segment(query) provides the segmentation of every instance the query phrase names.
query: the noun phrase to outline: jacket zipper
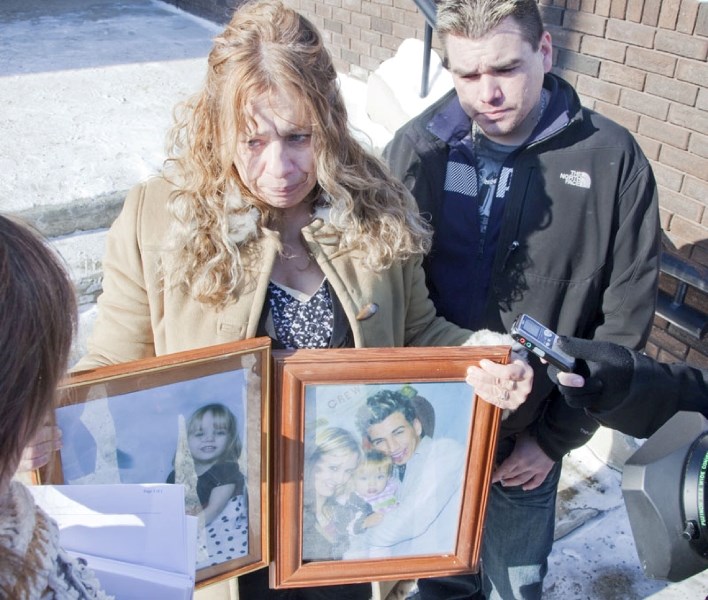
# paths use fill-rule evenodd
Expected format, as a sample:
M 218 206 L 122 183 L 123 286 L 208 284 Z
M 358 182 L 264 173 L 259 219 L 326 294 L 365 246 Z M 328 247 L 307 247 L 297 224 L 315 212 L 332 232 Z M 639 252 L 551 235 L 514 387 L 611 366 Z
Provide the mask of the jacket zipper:
M 506 253 L 504 259 L 502 263 L 502 271 L 505 270 L 508 261 L 512 253 L 517 250 L 520 244 L 517 240 L 513 240 L 507 248 Z
M 577 120 L 577 115 L 569 119 L 562 127 L 545 137 L 535 139 L 529 144 L 512 153 L 507 159 L 505 163 L 513 156 L 512 165 L 516 161 L 518 156 L 530 150 L 550 139 L 556 137 L 560 132 L 564 131 Z M 505 255 L 501 265 L 500 273 L 506 269 L 508 261 L 513 253 L 519 248 L 520 244 L 517 239 L 514 239 L 507 247 Z M 526 191 L 522 197 L 521 204 L 518 211 L 515 216 L 515 223 L 514 232 L 512 237 L 517 238 L 519 231 L 521 218 L 527 194 Z M 528 181 L 532 179 L 532 170 L 526 183 L 528 188 Z

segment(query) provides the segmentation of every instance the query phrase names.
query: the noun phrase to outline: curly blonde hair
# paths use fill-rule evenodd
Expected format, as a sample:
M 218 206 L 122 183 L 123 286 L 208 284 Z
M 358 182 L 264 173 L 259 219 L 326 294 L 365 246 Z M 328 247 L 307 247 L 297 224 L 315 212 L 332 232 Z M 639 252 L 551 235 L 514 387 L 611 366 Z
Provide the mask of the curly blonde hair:
M 378 272 L 397 262 L 428 251 L 431 234 L 407 189 L 392 176 L 381 161 L 363 148 L 350 133 L 345 105 L 339 89 L 336 70 L 317 30 L 306 18 L 276 0 L 254 0 L 239 7 L 223 33 L 216 38 L 209 56 L 206 81 L 201 91 L 178 108 L 169 140 L 169 156 L 165 169 L 178 187 L 170 202 L 170 209 L 177 222 L 178 255 L 170 274 L 171 282 L 183 286 L 197 301 L 222 306 L 245 285 L 244 258 L 258 252 L 257 240 L 268 233 L 267 226 L 277 220 L 277 211 L 257 199 L 240 178 L 234 165 L 238 133 L 249 130 L 248 104 L 259 95 L 283 93 L 297 100 L 312 122 L 312 138 L 318 184 L 314 200 L 328 207 L 330 223 L 340 234 L 340 251 L 361 250 L 363 267 Z

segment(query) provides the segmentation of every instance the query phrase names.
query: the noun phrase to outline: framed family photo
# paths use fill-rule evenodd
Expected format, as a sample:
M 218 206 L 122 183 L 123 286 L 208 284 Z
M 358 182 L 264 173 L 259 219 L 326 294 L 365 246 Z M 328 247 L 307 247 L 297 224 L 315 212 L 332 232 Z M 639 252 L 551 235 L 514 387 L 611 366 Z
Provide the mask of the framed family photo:
M 465 381 L 467 367 L 485 358 L 506 364 L 510 347 L 485 347 L 312 350 L 274 351 L 275 493 L 275 534 L 274 561 L 271 565 L 271 586 L 281 588 L 429 576 L 442 576 L 478 570 L 482 533 L 501 410 L 476 398 L 474 390 Z
M 269 338 L 259 338 L 100 368 L 71 376 L 60 387 L 60 400 L 54 416 L 62 434 L 62 446 L 53 463 L 36 474 L 37 482 L 61 484 L 174 483 L 185 485 L 185 510 L 198 518 L 196 574 L 197 587 L 265 566 L 269 560 L 269 440 L 268 435 L 271 364 Z

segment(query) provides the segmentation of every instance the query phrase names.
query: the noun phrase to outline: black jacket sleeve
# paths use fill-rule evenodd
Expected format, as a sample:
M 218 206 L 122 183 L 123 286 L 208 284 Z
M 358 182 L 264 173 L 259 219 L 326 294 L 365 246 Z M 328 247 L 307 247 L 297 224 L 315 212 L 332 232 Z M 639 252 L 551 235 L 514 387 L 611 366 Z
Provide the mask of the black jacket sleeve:
M 613 407 L 603 408 L 591 406 L 586 409 L 589 414 L 605 425 L 636 437 L 649 437 L 676 413 L 680 411 L 696 411 L 708 417 L 708 370 L 695 368 L 682 363 L 664 364 L 636 352 L 632 352 L 633 370 L 630 389 L 620 402 Z

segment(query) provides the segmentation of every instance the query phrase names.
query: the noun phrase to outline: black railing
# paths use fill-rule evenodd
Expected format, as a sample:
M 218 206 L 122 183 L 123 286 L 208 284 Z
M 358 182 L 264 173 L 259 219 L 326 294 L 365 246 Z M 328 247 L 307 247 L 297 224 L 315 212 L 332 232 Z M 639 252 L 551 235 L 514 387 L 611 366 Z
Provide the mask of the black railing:
M 661 256 L 661 272 L 676 279 L 677 286 L 673 296 L 663 291 L 659 291 L 656 313 L 670 323 L 696 338 L 701 339 L 708 330 L 708 315 L 692 307 L 685 304 L 686 294 L 690 286 L 704 293 L 708 293 L 708 268 L 689 263 L 677 255 L 664 251 Z
M 426 97 L 429 91 L 429 78 L 430 62 L 432 43 L 432 35 L 436 20 L 436 6 L 434 0 L 413 0 L 420 11 L 423 15 L 426 21 L 424 36 L 424 49 L 420 98 Z

